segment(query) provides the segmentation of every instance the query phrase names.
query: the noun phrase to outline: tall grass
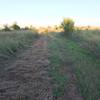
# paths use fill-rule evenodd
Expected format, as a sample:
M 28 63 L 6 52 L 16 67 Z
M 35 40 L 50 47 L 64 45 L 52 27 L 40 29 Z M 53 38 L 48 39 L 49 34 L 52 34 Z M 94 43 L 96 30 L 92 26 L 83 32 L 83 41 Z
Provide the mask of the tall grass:
M 22 49 L 30 45 L 32 42 L 37 36 L 38 35 L 29 31 L 13 31 L 11 32 L 0 32 L 0 58 L 7 58 L 11 56 L 14 56 L 16 53 L 17 52 Z
M 80 91 L 82 96 L 83 96 L 84 100 L 100 100 L 100 59 L 96 58 L 90 51 L 85 48 L 83 48 L 79 45 L 82 44 L 87 41 L 91 41 L 88 39 L 92 38 L 100 36 L 99 35 L 99 33 L 92 33 L 92 37 L 90 32 L 89 34 L 91 37 L 88 36 L 88 34 L 86 38 L 86 34 L 83 34 L 79 33 L 80 37 L 73 39 L 77 39 L 77 42 L 76 42 L 69 38 L 59 35 L 60 34 L 52 35 L 52 36 L 51 40 L 48 45 L 50 50 L 52 51 L 50 60 L 51 62 L 51 68 L 52 68 L 54 72 L 52 73 L 57 73 L 55 72 L 59 69 L 55 69 L 55 66 L 59 66 L 61 69 L 62 60 L 66 63 L 67 62 L 71 62 L 71 66 L 68 66 L 72 68 L 77 78 L 77 83 L 76 85 L 78 86 L 79 90 Z M 62 59 L 61 59 L 58 62 L 59 54 L 62 53 Z M 53 74 L 53 78 L 54 77 L 59 77 L 59 75 L 55 76 L 57 75 Z M 88 43 L 86 44 L 91 47 L 92 46 Z M 64 83 L 66 85 L 63 85 L 67 87 L 67 85 L 68 84 Z M 98 48 L 100 47 L 96 47 L 96 45 L 93 47 Z M 58 85 L 59 87 L 59 83 L 57 83 Z M 58 91 L 58 92 L 59 93 L 61 90 Z M 84 39 L 84 41 L 82 40 L 83 39 Z M 98 39 L 96 40 L 98 41 Z M 100 42 L 96 42 L 98 43 Z M 60 78 L 56 78 L 58 79 Z M 60 81 L 62 81 L 61 79 Z M 94 37 L 93 36 L 94 34 Z M 55 61 L 52 61 L 53 60 Z M 66 77 L 67 79 L 67 76 Z M 81 38 L 82 37 L 82 39 Z
M 75 31 L 72 35 L 71 38 L 78 43 L 81 47 L 86 49 L 90 51 L 92 54 L 93 55 L 94 55 L 98 58 L 100 58 L 100 30 L 77 30 L 79 31 Z

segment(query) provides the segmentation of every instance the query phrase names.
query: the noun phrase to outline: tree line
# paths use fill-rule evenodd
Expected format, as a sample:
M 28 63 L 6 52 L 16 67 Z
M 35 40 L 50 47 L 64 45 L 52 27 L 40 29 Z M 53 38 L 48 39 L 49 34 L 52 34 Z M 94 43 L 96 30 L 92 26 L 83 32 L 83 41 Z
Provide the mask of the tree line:
M 69 18 L 64 18 L 62 22 L 61 22 L 59 26 L 61 26 L 58 28 L 62 28 L 65 33 L 68 34 L 71 32 L 73 32 L 74 28 L 74 23 L 73 19 Z M 10 26 L 6 25 L 4 25 L 4 27 L 0 30 L 5 31 L 17 30 L 21 30 L 21 29 L 25 30 L 29 30 L 33 29 L 31 30 L 36 29 L 32 26 L 29 27 L 27 26 L 23 28 L 21 28 L 16 22 Z

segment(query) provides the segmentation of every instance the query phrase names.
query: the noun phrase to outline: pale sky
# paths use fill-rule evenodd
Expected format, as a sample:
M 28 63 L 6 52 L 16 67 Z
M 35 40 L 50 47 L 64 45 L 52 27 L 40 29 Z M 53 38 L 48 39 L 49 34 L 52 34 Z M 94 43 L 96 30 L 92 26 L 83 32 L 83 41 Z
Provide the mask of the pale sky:
M 11 23 L 16 22 L 21 25 L 31 25 L 31 24 L 35 26 L 50 25 L 60 24 L 63 18 L 67 17 L 71 18 L 75 21 L 75 25 L 85 25 L 100 26 L 100 0 L 0 0 L 0 24 L 13 24 Z

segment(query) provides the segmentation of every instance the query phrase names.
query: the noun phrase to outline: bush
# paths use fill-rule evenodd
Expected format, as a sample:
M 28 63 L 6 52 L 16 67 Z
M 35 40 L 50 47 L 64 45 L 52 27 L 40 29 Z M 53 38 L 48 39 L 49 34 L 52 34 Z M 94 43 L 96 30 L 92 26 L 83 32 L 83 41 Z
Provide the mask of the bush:
M 4 28 L 1 30 L 6 31 L 10 31 L 10 27 L 9 29 L 8 25 L 4 25 Z
M 24 30 L 28 30 L 31 29 L 27 26 L 25 26 Z
M 68 33 L 73 32 L 74 28 L 74 21 L 72 19 L 68 18 L 64 18 L 61 24 L 62 27 L 65 33 Z
M 16 24 L 18 23 L 14 23 L 12 26 L 12 29 L 15 30 L 20 30 L 20 26 L 18 25 Z

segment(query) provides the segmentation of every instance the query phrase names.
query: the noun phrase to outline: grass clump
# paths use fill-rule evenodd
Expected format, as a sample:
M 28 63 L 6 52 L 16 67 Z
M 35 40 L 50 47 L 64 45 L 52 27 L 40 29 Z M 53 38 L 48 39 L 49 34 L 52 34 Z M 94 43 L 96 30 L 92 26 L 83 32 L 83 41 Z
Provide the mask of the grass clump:
M 3 58 L 8 57 L 9 58 L 11 56 L 15 56 L 16 52 L 17 52 L 26 47 L 28 47 L 37 36 L 33 33 L 31 32 L 23 32 L 19 31 L 19 32 L 14 31 L 12 32 L 1 32 L 0 35 L 0 58 Z
M 71 37 L 73 41 L 77 43 L 83 48 L 87 49 L 87 51 L 90 51 L 92 55 L 97 56 L 95 57 L 100 58 L 100 30 L 81 30 L 79 31 L 74 31 L 74 32 Z

